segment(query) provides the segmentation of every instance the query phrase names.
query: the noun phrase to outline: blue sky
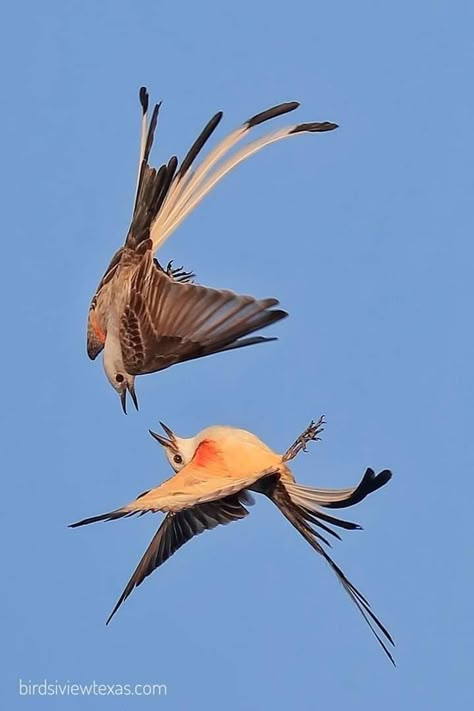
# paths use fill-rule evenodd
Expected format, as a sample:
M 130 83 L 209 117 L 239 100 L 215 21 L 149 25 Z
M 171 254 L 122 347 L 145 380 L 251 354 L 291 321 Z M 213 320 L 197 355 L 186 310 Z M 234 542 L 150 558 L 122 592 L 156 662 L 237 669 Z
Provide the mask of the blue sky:
M 467 2 L 329 3 L 303 1 L 297 6 L 243 0 L 231 7 L 209 0 L 198 3 L 47 1 L 40 3 L 6 1 L 3 8 L 2 73 L 3 298 L 4 340 L 2 372 L 4 467 L 1 526 L 4 545 L 2 693 L 10 708 L 25 707 L 17 691 L 19 678 L 34 682 L 167 683 L 167 699 L 89 698 L 88 708 L 248 709 L 331 708 L 379 709 L 467 707 L 472 688 L 472 535 L 470 525 L 474 454 L 472 442 L 474 340 L 472 334 L 473 191 L 472 4 Z M 307 136 L 271 146 L 229 175 L 169 241 L 160 256 L 195 270 L 201 283 L 279 298 L 292 317 L 272 328 L 279 342 L 178 367 L 137 381 L 141 410 L 124 417 L 99 363 L 89 363 L 85 351 L 85 322 L 89 300 L 108 259 L 125 237 L 134 189 L 139 125 L 137 90 L 144 83 L 163 105 L 153 158 L 156 163 L 184 152 L 210 115 L 223 109 L 220 137 L 254 113 L 280 101 L 300 100 L 297 120 L 333 120 L 341 125 L 335 133 Z M 310 485 L 347 486 L 357 481 L 367 466 L 394 469 L 393 482 L 349 514 L 366 529 L 346 534 L 334 557 L 367 596 L 396 639 L 398 668 L 392 669 L 328 568 L 265 500 L 259 500 L 248 520 L 205 534 L 190 543 L 137 590 L 107 629 L 103 623 L 160 520 L 157 515 L 71 531 L 67 523 L 120 505 L 170 475 L 163 455 L 146 431 L 161 419 L 184 436 L 216 422 L 252 429 L 276 449 L 284 450 L 311 418 L 323 413 L 328 421 L 322 440 L 294 464 L 297 476 Z M 30 708 L 53 708 L 55 700 L 34 698 Z M 65 709 L 86 702 L 71 698 L 57 702 Z

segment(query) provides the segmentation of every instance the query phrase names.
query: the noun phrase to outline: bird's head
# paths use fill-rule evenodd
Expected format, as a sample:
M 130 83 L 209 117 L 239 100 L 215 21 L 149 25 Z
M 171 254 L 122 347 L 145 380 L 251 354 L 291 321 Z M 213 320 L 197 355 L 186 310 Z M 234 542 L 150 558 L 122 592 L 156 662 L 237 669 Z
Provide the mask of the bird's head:
M 167 458 L 173 470 L 177 472 L 190 463 L 199 448 L 202 455 L 199 462 L 203 464 L 205 458 L 219 458 L 226 457 L 226 453 L 232 451 L 236 444 L 244 451 L 261 452 L 267 452 L 274 456 L 273 452 L 257 437 L 252 433 L 245 430 L 232 427 L 219 425 L 207 427 L 193 437 L 187 438 L 178 437 L 169 427 L 160 422 L 166 436 L 149 430 L 150 434 L 163 446 Z
M 198 446 L 201 440 L 199 435 L 189 438 L 183 438 L 179 437 L 167 426 L 160 421 L 160 425 L 164 431 L 165 435 L 160 434 L 150 430 L 149 431 L 153 438 L 155 439 L 163 446 L 165 454 L 171 466 L 175 472 L 179 471 L 191 461 Z
M 127 414 L 127 393 L 129 394 L 136 409 L 138 410 L 138 402 L 134 385 L 135 377 L 127 373 L 122 364 L 108 361 L 104 358 L 104 369 L 110 383 L 119 395 L 124 413 Z
M 109 379 L 115 390 L 116 390 L 120 397 L 122 408 L 124 413 L 127 414 L 127 393 L 128 393 L 137 411 L 139 409 L 138 405 L 138 401 L 135 390 L 134 383 L 135 378 L 129 374 L 123 371 L 114 373 L 114 380 Z

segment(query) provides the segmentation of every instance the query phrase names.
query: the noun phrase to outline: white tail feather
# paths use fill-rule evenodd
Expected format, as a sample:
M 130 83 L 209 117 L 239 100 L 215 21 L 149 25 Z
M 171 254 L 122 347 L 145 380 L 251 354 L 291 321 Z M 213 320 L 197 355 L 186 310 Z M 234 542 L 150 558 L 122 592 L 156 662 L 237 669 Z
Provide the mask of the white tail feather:
M 135 205 L 138 193 L 139 184 L 142 164 L 145 152 L 148 129 L 148 95 L 145 89 L 144 98 L 140 93 L 140 101 L 142 108 L 141 134 L 140 139 L 140 144 L 138 165 L 136 185 L 135 196 L 133 204 Z M 145 100 L 145 104 L 141 102 Z
M 193 173 L 187 173 L 183 176 L 178 172 L 172 181 L 167 195 L 155 222 L 152 226 L 151 235 L 154 250 L 161 246 L 187 216 L 225 175 L 242 162 L 266 146 L 294 135 L 321 130 L 330 130 L 337 127 L 336 124 L 323 123 L 295 124 L 268 134 L 248 144 L 235 153 L 224 163 L 215 169 L 214 173 L 206 179 L 209 172 L 255 125 L 259 125 L 261 121 L 254 123 L 251 119 L 235 130 L 225 138 L 214 148 Z M 289 110 L 295 109 L 299 105 L 294 102 Z
M 170 232 L 164 236 L 164 226 L 169 220 L 173 220 L 176 214 L 193 194 L 199 184 L 212 167 L 219 161 L 221 157 L 240 141 L 243 136 L 247 133 L 248 128 L 244 125 L 235 130 L 215 147 L 204 160 L 196 171 L 183 177 L 179 176 L 175 176 L 170 187 L 168 194 L 159 213 L 158 218 L 152 228 L 151 234 L 155 251 L 161 243 L 162 244 Z
M 349 498 L 353 495 L 357 487 L 342 489 L 325 489 L 302 486 L 293 482 L 285 482 L 285 487 L 293 502 L 306 508 L 313 509 L 318 506 L 324 506 L 331 503 L 341 502 Z
M 168 219 L 163 225 L 160 238 L 159 244 L 165 241 L 187 216 L 204 198 L 223 177 L 239 164 L 266 146 L 293 135 L 300 135 L 297 133 L 290 133 L 296 127 L 293 125 L 272 133 L 268 134 L 257 140 L 245 146 L 237 152 L 227 161 L 203 184 L 203 180 L 196 181 L 194 191 L 191 193 L 191 186 L 179 202 Z

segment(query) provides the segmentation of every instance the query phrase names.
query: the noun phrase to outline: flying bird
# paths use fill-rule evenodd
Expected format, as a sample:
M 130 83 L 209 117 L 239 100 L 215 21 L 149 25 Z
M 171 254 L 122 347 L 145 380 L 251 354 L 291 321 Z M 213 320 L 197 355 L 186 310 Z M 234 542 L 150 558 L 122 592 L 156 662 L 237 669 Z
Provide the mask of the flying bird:
M 181 162 L 174 156 L 157 170 L 148 164 L 161 104 L 155 105 L 148 124 L 149 94 L 143 86 L 139 93 L 142 110 L 142 122 L 137 183 L 131 223 L 124 244 L 113 257 L 91 301 L 87 329 L 87 353 L 94 360 L 103 350 L 103 364 L 107 378 L 120 397 L 125 413 L 128 393 L 137 409 L 138 405 L 134 382 L 136 376 L 159 371 L 178 363 L 224 351 L 276 339 L 249 335 L 285 317 L 287 312 L 275 308 L 279 301 L 273 298 L 257 299 L 236 294 L 228 290 L 212 289 L 191 282 L 194 275 L 181 269 L 173 269 L 171 262 L 164 269 L 154 256 L 156 251 L 213 187 L 235 166 L 268 144 L 307 132 L 323 132 L 335 129 L 337 124 L 326 122 L 301 123 L 277 130 L 249 143 L 223 161 L 224 157 L 256 126 L 296 109 L 298 102 L 284 103 L 255 115 L 221 141 L 197 167 L 194 161 L 221 121 L 222 112 L 216 113 L 203 129 Z
M 360 529 L 359 525 L 330 515 L 320 508 L 335 509 L 353 506 L 387 483 L 392 475 L 388 469 L 377 474 L 369 467 L 357 487 L 342 489 L 326 489 L 304 486 L 296 482 L 288 464 L 310 441 L 319 439 L 325 421 L 321 418 L 316 422 L 312 422 L 283 455 L 275 452 L 251 432 L 231 427 L 215 426 L 207 428 L 192 438 L 177 437 L 165 424 L 160 423 L 166 436 L 150 431 L 152 435 L 162 446 L 175 474 L 157 487 L 141 494 L 132 502 L 111 512 L 85 519 L 70 525 L 76 527 L 100 521 L 108 521 L 149 512 L 165 512 L 165 517 L 107 620 L 107 625 L 121 605 L 138 585 L 192 537 L 219 525 L 245 518 L 250 513 L 245 506 L 253 503 L 251 492 L 257 492 L 269 498 L 316 552 L 325 559 L 357 607 L 390 660 L 395 663 L 389 647 L 394 645 L 391 635 L 371 609 L 367 600 L 349 580 L 325 549 L 331 545 L 323 533 L 341 539 L 334 526 L 347 530 Z

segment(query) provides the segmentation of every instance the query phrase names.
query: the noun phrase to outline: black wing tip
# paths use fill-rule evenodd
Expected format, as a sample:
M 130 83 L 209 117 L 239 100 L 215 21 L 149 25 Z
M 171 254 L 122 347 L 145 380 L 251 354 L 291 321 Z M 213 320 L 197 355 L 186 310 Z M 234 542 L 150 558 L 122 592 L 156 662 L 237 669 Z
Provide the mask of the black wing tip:
M 326 121 L 324 122 L 316 122 L 304 123 L 296 125 L 293 129 L 289 131 L 290 135 L 298 133 L 307 132 L 313 133 L 318 132 L 325 132 L 334 130 L 338 128 L 338 124 Z
M 266 308 L 262 314 L 258 326 L 251 330 L 256 330 L 267 327 L 284 319 L 290 315 L 285 310 L 279 309 L 270 309 Z
M 283 319 L 289 316 L 288 312 L 282 309 L 276 309 L 269 312 L 272 316 L 272 323 Z
M 142 109 L 143 114 L 146 114 L 149 104 L 149 94 L 147 89 L 145 86 L 141 86 L 139 92 L 139 98 Z
M 273 118 L 283 115 L 292 111 L 299 107 L 299 102 L 294 101 L 292 102 L 288 102 L 277 105 L 255 115 L 245 122 L 244 126 L 249 129 Z
M 87 518 L 73 523 L 68 525 L 69 528 L 74 528 L 98 522 L 105 521 L 110 521 L 115 520 L 131 515 L 131 512 L 125 511 L 119 509 L 107 513 Z
M 90 517 L 68 525 L 69 528 L 74 528 L 79 527 L 100 521 L 107 520 L 107 515 L 103 516 L 99 515 L 100 516 Z
M 90 519 L 84 519 L 73 523 L 68 525 L 69 528 L 74 528 L 89 524 L 94 522 L 93 518 L 88 518 Z
M 274 342 L 279 340 L 278 337 L 271 337 L 257 336 L 251 339 L 253 344 L 251 345 L 255 345 L 263 343 Z
M 274 342 L 280 340 L 276 337 L 272 337 L 256 336 L 255 337 L 245 338 L 240 339 L 234 343 L 239 347 L 251 345 L 258 345 L 264 343 Z

